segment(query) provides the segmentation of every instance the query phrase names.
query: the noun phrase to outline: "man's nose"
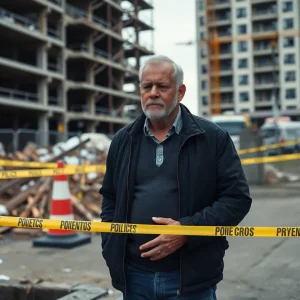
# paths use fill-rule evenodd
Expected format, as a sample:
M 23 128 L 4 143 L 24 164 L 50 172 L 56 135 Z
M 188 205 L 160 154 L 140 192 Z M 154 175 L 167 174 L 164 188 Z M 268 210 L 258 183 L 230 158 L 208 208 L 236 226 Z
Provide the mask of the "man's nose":
M 153 85 L 150 92 L 150 97 L 155 98 L 159 96 L 158 93 L 158 91 L 156 85 Z

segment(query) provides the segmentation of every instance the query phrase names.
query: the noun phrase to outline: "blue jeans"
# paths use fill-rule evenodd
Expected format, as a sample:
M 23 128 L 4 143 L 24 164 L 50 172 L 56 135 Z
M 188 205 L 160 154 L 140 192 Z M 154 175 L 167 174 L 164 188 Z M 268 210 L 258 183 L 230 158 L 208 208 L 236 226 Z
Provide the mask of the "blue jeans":
M 127 300 L 196 300 L 217 300 L 216 295 L 216 288 L 211 288 L 207 290 L 193 294 L 185 296 L 179 296 L 178 293 L 180 282 L 180 275 L 178 271 L 168 272 L 160 272 L 156 273 L 144 271 L 132 266 L 133 265 L 126 265 L 126 278 Z

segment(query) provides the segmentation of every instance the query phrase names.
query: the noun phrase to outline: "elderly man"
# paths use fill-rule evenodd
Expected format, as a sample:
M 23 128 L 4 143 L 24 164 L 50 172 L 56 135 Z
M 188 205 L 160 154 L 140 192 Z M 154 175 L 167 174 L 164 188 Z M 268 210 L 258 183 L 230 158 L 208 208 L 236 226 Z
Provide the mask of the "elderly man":
M 249 190 L 238 155 L 228 133 L 209 121 L 191 114 L 187 108 L 180 103 L 186 93 L 186 87 L 183 83 L 183 70 L 169 58 L 157 55 L 149 58 L 141 68 L 139 73 L 140 81 L 141 105 L 144 113 L 131 124 L 117 132 L 112 141 L 107 160 L 107 170 L 100 192 L 103 196 L 103 200 L 101 217 L 103 222 L 112 222 L 145 224 L 211 226 L 219 225 L 230 226 L 238 225 L 249 211 L 252 201 L 249 195 Z M 115 234 L 102 233 L 103 256 L 110 271 L 113 286 L 123 292 L 124 298 L 129 300 L 152 299 L 212 300 L 216 298 L 216 287 L 223 277 L 223 259 L 228 243 L 225 237 L 205 237 L 195 236 Z

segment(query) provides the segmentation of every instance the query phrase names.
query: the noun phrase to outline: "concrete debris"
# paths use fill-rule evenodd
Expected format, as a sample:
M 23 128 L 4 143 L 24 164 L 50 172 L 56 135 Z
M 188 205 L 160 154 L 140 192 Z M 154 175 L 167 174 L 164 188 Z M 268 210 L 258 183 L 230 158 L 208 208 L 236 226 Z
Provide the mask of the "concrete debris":
M 3 216 L 8 215 L 8 211 L 6 207 L 4 205 L 0 204 L 0 217 L 2 215 Z
M 80 137 L 72 137 L 65 142 L 60 142 L 53 146 L 38 148 L 36 144 L 29 142 L 23 150 L 8 154 L 0 159 L 27 161 L 36 161 L 45 162 L 56 161 L 56 156 L 65 162 L 65 165 L 96 165 L 105 164 L 107 155 L 111 140 L 103 134 L 85 134 Z M 50 206 L 52 198 L 52 191 L 53 177 L 42 177 L 25 180 L 18 180 L 14 179 L 0 180 L 0 214 L 4 215 L 21 217 L 50 218 Z M 86 174 L 77 174 L 68 176 L 71 202 L 73 206 L 74 216 L 74 220 L 88 220 L 90 221 L 99 220 L 102 197 L 99 193 L 104 175 L 103 173 L 90 173 Z M 0 230 L 0 234 L 11 230 L 16 235 L 24 234 L 32 236 L 38 236 L 44 233 L 44 230 L 3 227 Z M 3 170 L 10 170 L 21 169 L 16 167 L 2 167 Z
M 61 272 L 69 273 L 73 270 L 70 268 L 65 268 L 61 270 L 63 271 Z
M 286 173 L 288 172 L 283 172 L 277 169 L 274 165 L 266 164 L 265 167 L 265 182 L 269 184 L 275 184 L 287 182 L 293 182 L 300 181 L 300 176 L 294 174 Z
M 102 134 L 92 133 L 86 133 L 81 136 L 81 139 L 85 139 L 89 138 L 90 140 L 85 146 L 86 149 L 90 151 L 98 150 L 99 151 L 103 152 L 108 153 L 109 148 L 111 143 L 111 139 L 109 139 L 106 135 Z

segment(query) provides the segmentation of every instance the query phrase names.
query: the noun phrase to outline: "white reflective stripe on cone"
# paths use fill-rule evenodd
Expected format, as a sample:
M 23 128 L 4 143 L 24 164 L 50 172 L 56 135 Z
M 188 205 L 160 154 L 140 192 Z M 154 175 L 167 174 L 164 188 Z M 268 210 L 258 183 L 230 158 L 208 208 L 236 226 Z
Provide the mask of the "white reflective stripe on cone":
M 62 199 L 63 200 L 70 199 L 70 195 L 69 186 L 67 181 L 55 181 L 53 185 L 52 199 L 54 200 L 58 200 Z
M 72 214 L 70 215 L 52 215 L 51 214 L 50 219 L 57 220 L 74 220 L 74 215 Z

